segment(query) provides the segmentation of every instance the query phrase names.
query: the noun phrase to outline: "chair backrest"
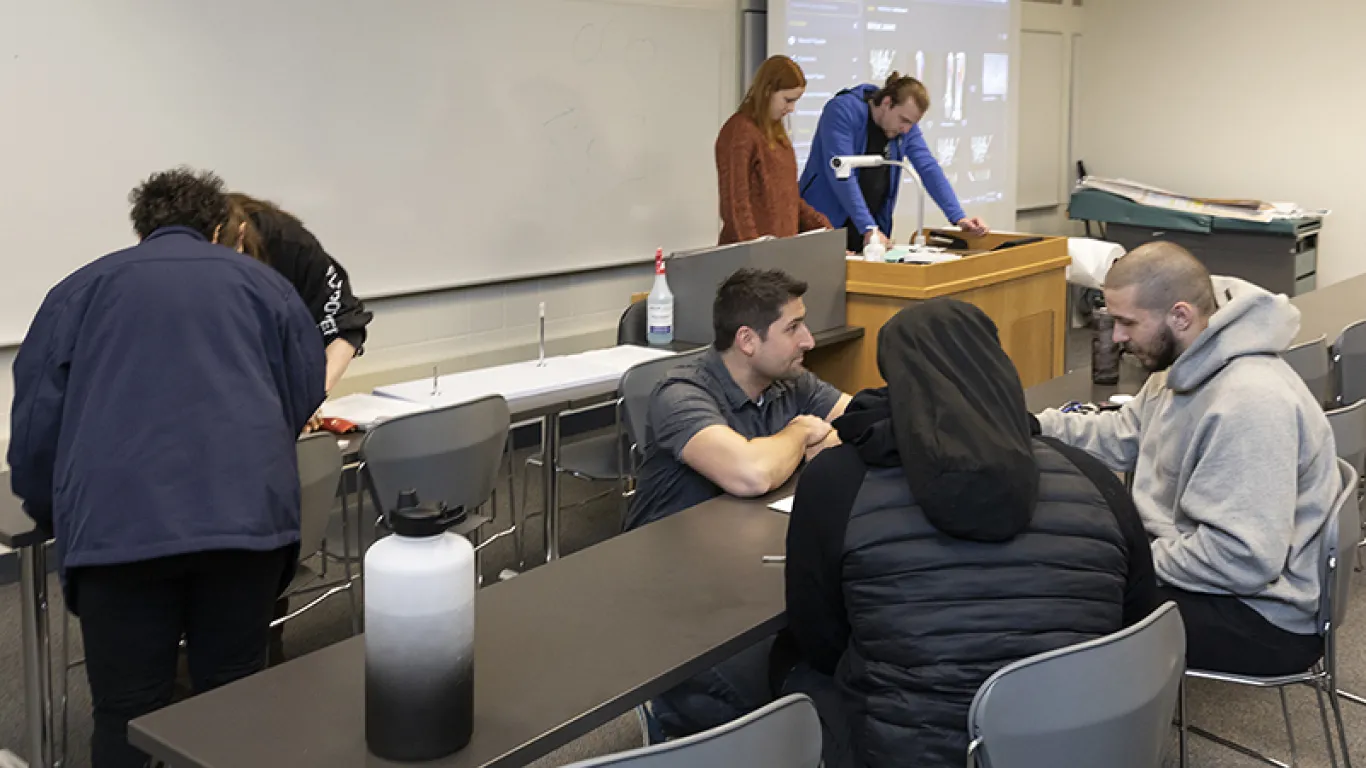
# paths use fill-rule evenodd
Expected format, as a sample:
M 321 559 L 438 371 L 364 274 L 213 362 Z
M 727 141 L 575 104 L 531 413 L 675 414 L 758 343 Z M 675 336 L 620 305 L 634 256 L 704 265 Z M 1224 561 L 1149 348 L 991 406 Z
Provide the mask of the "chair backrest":
M 1325 335 L 1296 345 L 1283 352 L 1281 356 L 1290 367 L 1300 376 L 1316 399 L 1321 405 L 1326 403 L 1331 399 L 1332 379 L 1332 369 Z
M 646 300 L 638 300 L 631 303 L 624 311 L 620 317 L 617 331 L 617 345 L 645 346 L 648 344 L 647 321 L 648 306 Z
M 1039 768 L 1065 765 L 1080 768 L 1150 768 L 1159 765 L 1176 706 L 1180 683 L 1185 669 L 1185 629 L 1175 603 L 1166 602 L 1140 623 L 1111 635 L 1021 660 L 996 671 L 979 689 L 968 712 L 969 764 L 1003 768 Z
M 300 558 L 307 558 L 318 552 L 325 537 L 329 519 L 336 500 L 343 471 L 343 458 L 333 433 L 321 432 L 302 436 L 296 443 L 296 452 L 301 491 L 301 519 Z
M 818 768 L 821 763 L 822 733 L 818 715 L 810 699 L 804 695 L 794 693 L 739 719 L 700 734 L 647 747 L 572 764 L 569 768 L 602 768 L 606 766 L 619 766 L 635 768 L 692 768 L 696 766 L 744 766 L 748 768 Z
M 650 400 L 655 388 L 674 367 L 687 364 L 699 358 L 707 350 L 704 348 L 693 352 L 646 361 L 630 367 L 623 376 L 619 388 L 621 403 L 621 419 L 628 442 L 638 451 L 643 451 L 645 443 Z
M 377 510 L 382 513 L 392 510 L 401 491 L 416 490 L 422 502 L 441 502 L 473 512 L 491 497 L 508 440 L 510 417 L 508 404 L 503 397 L 495 395 L 467 402 L 387 420 L 372 428 L 361 443 L 359 453 Z
M 1366 320 L 1360 320 L 1345 327 L 1333 344 L 1332 356 L 1337 385 L 1337 399 L 1340 404 L 1350 404 L 1366 397 Z
M 1360 475 L 1366 472 L 1366 400 L 1359 400 L 1350 405 L 1332 410 L 1326 414 L 1335 438 L 1337 456 L 1347 461 Z
M 1319 622 L 1320 629 L 1332 643 L 1336 628 L 1344 625 L 1350 599 L 1355 551 L 1362 535 L 1360 502 L 1358 495 L 1358 473 L 1346 460 L 1338 459 L 1338 470 L 1343 485 L 1334 507 L 1334 517 L 1325 528 L 1326 539 L 1323 544 L 1323 562 L 1320 581 Z M 1334 660 L 1333 648 L 1326 648 L 1326 657 L 1331 665 Z

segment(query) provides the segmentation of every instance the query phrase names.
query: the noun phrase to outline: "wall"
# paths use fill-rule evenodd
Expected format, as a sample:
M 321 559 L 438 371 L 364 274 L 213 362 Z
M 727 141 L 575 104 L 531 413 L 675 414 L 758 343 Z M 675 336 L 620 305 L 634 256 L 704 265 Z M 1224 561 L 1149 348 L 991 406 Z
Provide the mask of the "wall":
M 375 314 L 365 355 L 355 361 L 335 393 L 367 391 L 377 384 L 430 374 L 431 366 L 438 364 L 442 373 L 524 359 L 535 354 L 537 334 L 537 303 L 546 301 L 548 349 L 553 353 L 573 352 L 614 343 L 616 322 L 633 293 L 649 290 L 653 275 L 652 265 L 644 264 L 599 271 L 370 302 L 368 306 Z M 739 0 L 704 0 L 708 3 L 735 8 L 734 26 L 723 50 L 723 65 L 733 67 L 737 75 L 733 85 L 728 82 L 719 96 L 723 104 L 739 103 Z M 10 434 L 9 412 L 12 395 L 11 363 L 18 348 L 0 348 L 0 467 Z M 706 243 L 664 243 L 666 250 L 695 247 Z M 652 253 L 641 253 L 642 262 L 650 260 Z M 625 0 L 649 4 L 661 0 Z
M 1080 0 L 1027 0 L 1021 3 L 1021 56 L 1019 64 L 1021 75 L 1019 114 L 1019 172 L 1017 177 L 1021 191 L 1016 197 L 1025 207 L 1018 210 L 1015 228 L 1021 232 L 1057 235 L 1082 235 L 1081 225 L 1067 218 L 1067 201 L 1075 181 L 1077 127 L 1075 118 L 1081 65 L 1076 54 L 1082 45 L 1084 16 Z M 1053 187 L 1051 202 L 1029 205 L 1031 196 L 1022 190 L 1037 186 L 1032 177 L 1040 174 L 1047 176 Z M 1027 44 L 1029 36 L 1044 43 L 1052 55 L 1043 61 L 1030 58 L 1041 48 Z M 1045 153 L 1052 169 L 1031 161 L 1043 142 L 1052 142 Z
M 1297 202 L 1309 208 L 1332 208 L 1320 241 L 1318 282 L 1321 287 L 1366 271 L 1366 259 L 1359 244 L 1366 241 L 1366 155 L 1360 148 L 1361 127 L 1366 120 L 1366 103 L 1359 97 L 1366 73 L 1359 32 L 1366 27 L 1366 4 L 1356 0 L 1311 0 L 1295 5 L 1267 0 L 1085 0 L 1082 97 L 1079 102 L 1080 154 L 1092 174 L 1127 178 L 1196 195 Z

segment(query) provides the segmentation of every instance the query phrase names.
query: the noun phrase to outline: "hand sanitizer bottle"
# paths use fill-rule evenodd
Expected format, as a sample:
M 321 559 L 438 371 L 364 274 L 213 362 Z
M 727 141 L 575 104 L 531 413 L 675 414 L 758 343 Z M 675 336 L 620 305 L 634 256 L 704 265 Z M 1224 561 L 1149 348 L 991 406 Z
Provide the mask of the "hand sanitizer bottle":
M 887 249 L 880 238 L 873 238 L 868 241 L 863 250 L 863 256 L 866 261 L 875 262 L 884 262 Z M 869 232 L 874 230 L 871 226 Z
M 656 274 L 653 286 L 647 297 L 647 340 L 650 346 L 666 346 L 673 342 L 673 312 L 674 308 L 673 295 L 668 286 L 662 248 L 656 250 L 655 260 Z

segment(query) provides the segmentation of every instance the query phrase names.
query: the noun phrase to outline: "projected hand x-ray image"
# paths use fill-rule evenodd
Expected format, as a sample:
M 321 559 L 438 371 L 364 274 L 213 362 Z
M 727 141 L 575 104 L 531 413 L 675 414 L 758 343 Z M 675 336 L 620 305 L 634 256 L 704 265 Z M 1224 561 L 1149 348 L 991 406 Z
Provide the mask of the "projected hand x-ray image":
M 924 83 L 933 103 L 918 125 L 968 213 L 997 222 L 1013 221 L 1014 150 L 1010 140 L 1010 73 L 1013 44 L 1011 0 L 903 0 L 851 2 L 846 0 L 775 0 L 768 4 L 769 53 L 788 54 L 805 70 L 809 85 L 790 122 L 799 165 L 804 165 L 823 106 L 840 90 L 866 83 L 881 84 L 893 71 L 914 76 Z M 915 194 L 902 194 L 898 199 L 898 217 L 914 216 Z

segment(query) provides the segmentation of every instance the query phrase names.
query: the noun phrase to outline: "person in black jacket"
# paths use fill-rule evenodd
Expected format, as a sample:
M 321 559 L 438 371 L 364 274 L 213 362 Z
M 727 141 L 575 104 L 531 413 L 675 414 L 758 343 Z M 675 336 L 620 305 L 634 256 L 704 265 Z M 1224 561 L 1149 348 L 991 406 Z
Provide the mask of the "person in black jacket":
M 1115 476 L 1082 452 L 1034 436 L 1019 379 L 988 317 L 972 305 L 942 298 L 905 308 L 881 329 L 877 362 L 888 387 L 860 392 L 835 425 L 843 444 L 819 454 L 800 479 L 789 526 L 786 571 L 788 628 L 805 663 L 787 686 L 813 694 L 826 728 L 826 766 L 960 766 L 967 752 L 967 713 L 975 692 L 992 673 L 1015 660 L 1106 635 L 1142 619 L 1158 604 L 1151 554 L 1137 513 Z
M 208 241 L 228 213 L 222 182 L 212 174 L 179 169 L 153 175 L 133 191 L 131 216 L 140 244 L 99 258 L 53 287 L 34 318 L 14 363 L 13 434 L 8 453 L 13 491 L 40 527 L 53 533 L 68 606 L 80 619 L 93 706 L 92 756 L 95 768 L 145 766 L 148 757 L 126 742 L 127 722 L 172 702 L 179 644 L 184 637 L 192 688 L 202 692 L 250 674 L 264 665 L 272 606 L 295 569 L 300 531 L 300 492 L 294 441 L 324 397 L 324 353 L 312 319 L 292 287 L 276 271 Z
M 272 267 L 292 285 L 311 313 L 321 335 L 326 354 L 326 391 L 330 392 L 348 368 L 351 361 L 363 350 L 367 326 L 373 316 L 353 293 L 346 270 L 326 252 L 317 238 L 294 216 L 273 203 L 238 192 L 227 194 L 228 214 L 226 222 L 214 235 L 214 240 Z M 271 631 L 269 654 L 271 666 L 284 662 L 283 628 L 281 624 Z M 288 600 L 282 597 L 277 603 L 274 615 L 278 620 L 288 614 Z M 316 416 L 308 423 L 308 430 L 316 429 L 321 420 Z
M 362 352 L 366 336 L 366 328 L 373 316 L 353 293 L 346 270 L 326 252 L 316 237 L 294 216 L 272 203 L 233 191 L 228 195 L 229 217 L 216 236 L 216 241 L 246 254 L 272 267 L 290 282 L 308 307 L 322 335 L 327 357 L 326 389 L 330 392 L 345 372 L 352 359 Z

